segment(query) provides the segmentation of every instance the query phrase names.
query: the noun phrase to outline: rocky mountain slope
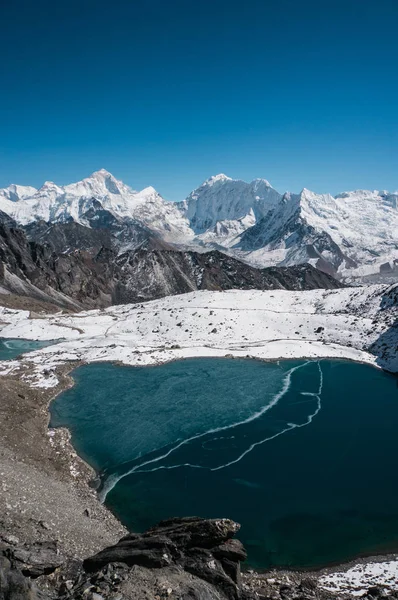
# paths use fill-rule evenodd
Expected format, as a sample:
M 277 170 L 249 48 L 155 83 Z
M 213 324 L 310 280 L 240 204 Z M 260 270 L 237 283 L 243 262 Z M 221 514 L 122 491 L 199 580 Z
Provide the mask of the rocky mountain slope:
M 398 275 L 398 222 L 397 193 L 361 190 L 346 192 L 334 197 L 327 194 L 316 194 L 305 189 L 299 194 L 280 194 L 263 178 L 248 183 L 221 175 L 209 178 L 182 202 L 167 202 L 151 187 L 137 192 L 102 169 L 82 181 L 61 187 L 48 181 L 38 190 L 32 187 L 12 185 L 0 191 L 0 223 L 5 215 L 28 228 L 29 235 L 36 236 L 32 223 L 43 221 L 51 224 L 71 221 L 98 231 L 106 230 L 120 252 L 136 248 L 148 239 L 159 239 L 175 246 L 193 250 L 218 248 L 259 267 L 279 265 L 288 266 L 308 262 L 327 272 L 350 280 L 368 278 L 393 282 Z M 85 246 L 75 237 L 75 249 Z
M 29 237 L 46 242 L 28 241 L 25 231 L 0 225 L 0 285 L 3 291 L 44 301 L 66 308 L 74 309 L 140 301 L 202 289 L 216 290 L 231 289 L 313 289 L 319 287 L 331 289 L 338 288 L 341 284 L 328 275 L 308 265 L 286 268 L 255 269 L 233 258 L 216 251 L 201 254 L 197 252 L 170 250 L 168 245 L 154 237 L 150 237 L 135 250 L 119 253 L 114 249 L 112 237 L 107 229 L 100 229 L 97 237 L 96 231 L 75 222 L 49 224 L 39 221 L 26 226 Z

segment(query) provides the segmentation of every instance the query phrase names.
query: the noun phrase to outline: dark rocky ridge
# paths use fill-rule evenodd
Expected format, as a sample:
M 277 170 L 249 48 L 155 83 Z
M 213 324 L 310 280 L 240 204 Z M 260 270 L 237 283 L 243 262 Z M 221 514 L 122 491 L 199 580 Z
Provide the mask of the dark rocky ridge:
M 204 253 L 174 250 L 156 238 L 147 238 L 137 249 L 120 254 L 113 247 L 111 236 L 101 227 L 99 232 L 71 222 L 53 225 L 38 222 L 29 227 L 29 235 L 46 242 L 29 241 L 24 231 L 0 224 L 0 286 L 19 296 L 25 296 L 74 310 L 142 301 L 199 290 L 258 289 L 262 290 L 275 289 L 304 290 L 319 288 L 335 289 L 343 286 L 337 280 L 309 265 L 256 269 L 218 251 Z
M 148 247 L 171 247 L 162 241 L 157 233 L 135 220 L 120 217 L 103 208 L 101 203 L 93 197 L 91 208 L 82 215 L 88 226 L 87 227 L 69 218 L 65 221 L 48 222 L 42 221 L 35 221 L 23 227 L 29 240 L 42 244 L 49 245 L 56 253 L 65 253 L 75 250 L 85 250 L 95 254 L 103 247 L 112 248 L 119 252 L 126 246 L 130 250 L 134 250 L 144 244 Z
M 73 221 L 66 223 L 55 223 L 51 224 L 44 221 L 36 221 L 25 226 L 24 230 L 29 241 L 42 245 L 49 246 L 52 251 L 58 254 L 65 253 L 69 253 L 74 250 L 82 250 L 95 254 L 103 247 L 108 248 L 112 248 L 112 239 L 110 233 L 105 229 L 97 230 L 82 226 L 82 225 Z

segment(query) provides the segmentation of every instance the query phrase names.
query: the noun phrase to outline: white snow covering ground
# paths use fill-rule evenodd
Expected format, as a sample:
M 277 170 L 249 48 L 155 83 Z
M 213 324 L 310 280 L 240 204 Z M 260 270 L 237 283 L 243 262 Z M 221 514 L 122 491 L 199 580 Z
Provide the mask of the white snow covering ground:
M 381 586 L 390 590 L 398 590 L 398 561 L 395 557 L 394 560 L 360 563 L 345 571 L 334 571 L 333 573 L 320 577 L 319 582 L 320 586 L 327 590 L 336 593 L 347 593 L 353 596 L 362 596 L 370 587 L 377 586 Z
M 396 315 L 395 304 L 381 310 L 381 304 L 388 288 L 382 284 L 363 288 L 349 288 L 338 290 L 319 290 L 296 292 L 282 290 L 268 291 L 238 291 L 216 292 L 202 291 L 165 298 L 141 304 L 125 305 L 70 314 L 58 314 L 41 318 L 30 318 L 26 311 L 11 311 L 0 307 L 0 322 L 5 323 L 0 330 L 0 337 L 39 340 L 65 339 L 66 341 L 25 355 L 22 361 L 0 362 L 0 374 L 8 373 L 24 365 L 34 367 L 28 376 L 34 386 L 56 386 L 54 370 L 57 365 L 70 361 L 119 361 L 127 365 L 153 365 L 187 357 L 232 355 L 238 357 L 253 357 L 270 360 L 300 358 L 343 358 L 360 361 L 398 371 L 398 358 L 396 352 L 388 353 L 382 360 L 367 351 L 368 347 L 388 331 Z

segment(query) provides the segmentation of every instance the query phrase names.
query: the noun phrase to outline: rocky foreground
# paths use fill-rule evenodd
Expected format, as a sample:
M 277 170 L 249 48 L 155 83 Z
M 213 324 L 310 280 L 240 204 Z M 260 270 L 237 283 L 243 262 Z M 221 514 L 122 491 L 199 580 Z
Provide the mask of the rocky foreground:
M 246 552 L 242 545 L 234 536 L 240 526 L 229 519 L 203 519 L 192 517 L 163 521 L 143 534 L 129 533 L 117 543 L 82 561 L 63 557 L 59 552 L 56 541 L 19 545 L 17 537 L 8 538 L 7 543 L 0 542 L 0 600 L 48 600 L 57 598 L 67 600 L 159 600 L 166 597 L 172 600 L 286 600 L 290 599 L 305 600 L 335 598 L 339 596 L 320 588 L 318 577 L 312 574 L 280 573 L 269 575 L 241 574 L 240 563 L 246 559 Z M 365 598 L 374 599 L 388 595 L 392 598 L 398 597 L 391 589 L 373 586 L 360 595 Z

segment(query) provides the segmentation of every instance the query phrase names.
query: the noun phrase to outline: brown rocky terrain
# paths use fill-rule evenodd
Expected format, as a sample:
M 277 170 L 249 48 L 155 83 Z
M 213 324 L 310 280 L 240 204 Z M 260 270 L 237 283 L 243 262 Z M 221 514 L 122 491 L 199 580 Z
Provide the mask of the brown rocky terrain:
M 309 265 L 257 269 L 217 251 L 203 253 L 176 250 L 155 239 L 147 240 L 136 249 L 121 253 L 114 249 L 101 228 L 98 232 L 74 223 L 57 224 L 50 227 L 35 223 L 35 241 L 28 238 L 24 230 L 0 224 L 0 304 L 14 308 L 24 307 L 23 298 L 30 298 L 33 310 L 39 310 L 43 307 L 54 306 L 69 310 L 110 306 L 116 304 L 137 302 L 199 290 L 257 289 L 262 290 L 276 289 L 305 290 L 320 288 L 329 289 L 341 288 L 342 284 L 329 275 Z

